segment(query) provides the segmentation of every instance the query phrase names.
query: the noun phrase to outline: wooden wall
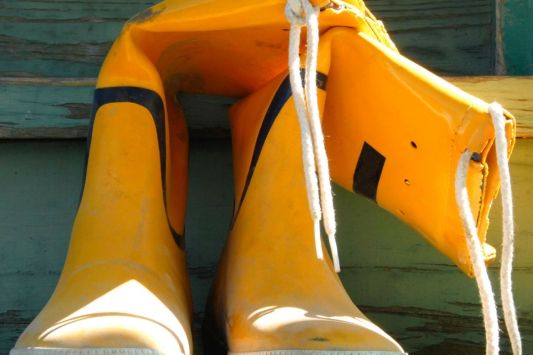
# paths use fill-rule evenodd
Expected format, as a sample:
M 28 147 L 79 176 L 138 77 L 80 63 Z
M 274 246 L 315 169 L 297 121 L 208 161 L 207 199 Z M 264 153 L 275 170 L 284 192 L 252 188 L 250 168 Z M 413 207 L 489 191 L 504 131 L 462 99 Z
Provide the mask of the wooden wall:
M 155 1 L 121 0 L 0 0 L 0 139 L 0 221 L 0 353 L 7 353 L 19 334 L 45 303 L 54 287 L 61 269 L 80 192 L 83 167 L 84 144 L 82 140 L 57 140 L 61 138 L 80 138 L 85 136 L 95 78 L 104 56 L 125 20 Z M 336 188 L 336 203 L 339 213 L 339 241 L 343 263 L 342 278 L 355 303 L 414 354 L 484 354 L 482 322 L 475 283 L 468 279 L 410 229 L 366 200 Z M 533 74 L 532 53 L 533 38 L 531 1 L 507 0 L 500 9 L 490 0 L 368 0 L 368 6 L 383 20 L 402 51 L 420 63 L 444 75 L 494 75 L 496 63 L 496 10 L 502 10 L 502 49 L 507 72 L 511 74 Z M 201 318 L 203 305 L 230 220 L 232 196 L 230 144 L 226 139 L 203 140 L 212 124 L 207 118 L 231 103 L 231 99 L 184 95 L 184 99 L 191 125 L 196 132 L 191 146 L 190 195 L 187 221 L 188 251 L 197 320 Z M 521 139 L 513 157 L 512 171 L 517 209 L 518 239 L 515 281 L 520 323 L 525 340 L 526 353 L 533 353 L 533 260 L 533 224 L 529 213 L 532 198 L 533 140 Z M 499 213 L 496 207 L 490 238 L 494 245 L 499 245 Z M 211 137 L 227 134 L 222 126 L 207 133 Z M 526 97 L 532 81 L 523 81 L 523 92 Z M 50 138 L 46 140 L 10 140 L 6 138 Z M 520 113 L 529 118 L 533 110 L 527 107 Z M 464 85 L 475 85 L 475 81 L 458 79 Z M 496 267 L 490 273 L 497 282 Z M 522 132 L 528 132 L 533 125 L 526 125 Z M 201 223 L 208 216 L 210 224 Z M 218 180 L 211 179 L 215 170 Z
M 104 0 L 78 0 L 74 1 L 54 0 L 1 0 L 0 5 L 0 44 L 3 49 L 0 53 L 0 77 L 65 78 L 80 78 L 95 77 L 106 53 L 125 20 L 156 1 Z M 491 74 L 493 70 L 493 60 L 490 55 L 494 49 L 493 17 L 493 4 L 486 0 L 465 0 L 437 1 L 415 0 L 404 1 L 384 0 L 371 0 L 366 3 L 386 25 L 404 52 L 419 61 L 445 74 L 466 74 L 470 75 Z
M 366 200 L 336 187 L 335 191 L 339 228 L 338 238 L 343 268 L 341 278 L 354 301 L 367 315 L 390 333 L 412 354 L 484 354 L 484 336 L 476 285 L 407 226 Z M 77 140 L 57 141 L 12 141 L 0 143 L 0 186 L 4 186 L 0 197 L 0 354 L 7 353 L 20 333 L 43 306 L 52 292 L 61 270 L 80 193 L 83 166 L 84 142 Z M 193 140 L 190 163 L 190 191 L 187 221 L 187 249 L 193 293 L 197 330 L 218 257 L 225 240 L 232 211 L 232 185 L 230 147 L 228 140 Z M 533 140 L 519 140 L 512 162 L 517 228 L 517 246 L 514 278 L 516 299 L 526 354 L 533 353 L 533 267 L 533 222 L 531 215 L 533 156 Z M 498 203 L 493 213 L 489 239 L 497 247 L 500 243 L 500 212 Z M 490 271 L 495 286 L 498 279 L 496 265 Z M 502 343 L 508 351 L 507 340 L 504 336 Z M 210 224 L 203 223 L 208 217 Z
M 72 1 L 40 0 L 0 0 L 0 87 L 0 95 L 5 98 L 0 113 L 0 137 L 19 138 L 29 138 L 84 137 L 91 104 L 94 81 L 104 57 L 125 20 L 156 1 L 106 0 L 78 0 Z M 393 38 L 404 53 L 416 61 L 444 75 L 489 75 L 494 73 L 494 45 L 493 6 L 490 0 L 454 0 L 450 1 L 424 0 L 397 1 L 391 0 L 372 0 L 367 2 L 370 7 L 385 23 Z M 196 121 L 193 116 L 190 123 L 194 129 Z

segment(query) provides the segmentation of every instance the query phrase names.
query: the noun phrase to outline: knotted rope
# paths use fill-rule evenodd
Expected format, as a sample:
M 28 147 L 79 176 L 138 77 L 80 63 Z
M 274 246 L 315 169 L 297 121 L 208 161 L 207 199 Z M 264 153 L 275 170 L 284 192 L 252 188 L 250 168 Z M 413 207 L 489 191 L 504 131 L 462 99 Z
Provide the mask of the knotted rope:
M 291 24 L 289 46 L 289 72 L 292 91 L 300 127 L 303 158 L 304 172 L 310 212 L 314 223 L 314 233 L 316 252 L 319 259 L 323 258 L 322 242 L 320 234 L 320 222 L 323 218 L 325 230 L 328 238 L 335 270 L 340 272 L 340 264 L 335 236 L 336 230 L 335 213 L 333 203 L 328 160 L 326 152 L 317 97 L 316 78 L 319 36 L 318 19 L 320 9 L 310 4 L 308 0 L 287 0 L 286 15 Z M 300 44 L 301 30 L 303 26 L 307 26 L 307 51 L 305 77 L 305 90 L 302 84 L 300 65 Z

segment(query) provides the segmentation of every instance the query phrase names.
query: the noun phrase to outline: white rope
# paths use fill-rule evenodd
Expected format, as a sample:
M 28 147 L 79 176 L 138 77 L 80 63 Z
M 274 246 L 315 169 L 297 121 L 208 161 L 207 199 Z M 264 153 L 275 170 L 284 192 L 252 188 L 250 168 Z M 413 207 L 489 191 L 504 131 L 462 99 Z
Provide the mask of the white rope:
M 472 156 L 472 152 L 466 151 L 460 157 L 455 180 L 455 194 L 460 216 L 466 233 L 467 244 L 481 300 L 486 340 L 486 355 L 495 355 L 499 353 L 499 329 L 496 305 L 492 288 L 485 263 L 481 246 L 477 233 L 477 230 L 470 205 L 466 183 L 468 168 Z
M 317 178 L 315 173 L 316 169 L 311 136 L 307 115 L 303 86 L 301 81 L 300 68 L 300 60 L 299 53 L 300 47 L 301 27 L 305 24 L 305 19 L 298 14 L 302 11 L 297 9 L 293 10 L 288 3 L 286 9 L 286 15 L 291 23 L 289 46 L 289 73 L 293 97 L 295 104 L 301 132 L 301 141 L 304 169 L 304 173 L 309 206 L 314 226 L 315 245 L 318 259 L 323 259 L 322 245 L 320 235 L 320 228 L 321 210 L 319 202 L 319 196 Z
M 508 161 L 508 148 L 505 129 L 505 119 L 501 105 L 497 103 L 493 103 L 489 105 L 489 112 L 491 116 L 495 132 L 495 142 L 499 173 L 501 184 L 501 191 L 503 222 L 502 258 L 501 263 L 500 276 L 501 296 L 505 322 L 506 326 L 512 346 L 513 354 L 518 355 L 522 354 L 521 336 L 519 331 L 512 289 L 512 275 L 514 247 L 514 227 L 513 206 L 510 175 Z
M 304 5 L 306 9 L 307 35 L 307 43 L 308 51 L 306 67 L 313 68 L 306 71 L 306 87 L 307 109 L 309 113 L 311 131 L 315 153 L 320 187 L 320 198 L 323 216 L 325 230 L 328 237 L 330 246 L 333 251 L 332 253 L 333 261 L 337 271 L 340 271 L 340 264 L 337 251 L 336 238 L 335 239 L 336 231 L 335 210 L 334 210 L 328 159 L 325 147 L 323 131 L 322 130 L 318 102 L 317 98 L 316 73 L 318 54 L 319 35 L 318 16 L 320 11 L 318 7 L 314 7 L 306 1 Z
M 521 337 L 519 332 L 512 290 L 512 268 L 514 249 L 514 228 L 513 207 L 510 175 L 508 161 L 508 147 L 505 129 L 505 119 L 501 105 L 493 103 L 488 106 L 488 111 L 491 117 L 495 133 L 495 145 L 501 184 L 503 226 L 502 257 L 500 275 L 501 296 L 505 322 L 514 355 L 522 355 Z M 477 233 L 476 227 L 470 205 L 466 185 L 468 166 L 472 156 L 471 152 L 467 151 L 461 155 L 456 175 L 456 198 L 460 214 L 467 236 L 467 242 L 482 303 L 487 345 L 486 353 L 491 355 L 499 353 L 499 329 L 496 305 Z
M 324 227 L 328 236 L 335 271 L 340 272 L 340 264 L 335 236 L 336 228 L 328 161 L 324 141 L 317 98 L 316 75 L 319 36 L 318 17 L 320 10 L 305 0 L 288 0 L 286 7 L 286 16 L 291 23 L 289 47 L 289 72 L 293 96 L 300 125 L 306 186 L 308 195 L 309 206 L 314 223 L 314 234 L 316 251 L 319 259 L 323 259 L 323 254 L 320 233 L 320 221 L 324 216 Z M 305 92 L 301 81 L 300 66 L 300 45 L 301 29 L 305 24 L 307 28 L 307 57 L 305 81 Z

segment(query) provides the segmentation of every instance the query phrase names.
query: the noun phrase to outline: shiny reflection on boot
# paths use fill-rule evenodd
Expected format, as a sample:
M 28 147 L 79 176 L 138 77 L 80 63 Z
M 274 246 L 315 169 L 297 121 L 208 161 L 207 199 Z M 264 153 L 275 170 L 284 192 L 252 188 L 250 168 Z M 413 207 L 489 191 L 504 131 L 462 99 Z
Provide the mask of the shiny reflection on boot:
M 186 331 L 183 326 L 173 313 L 161 300 L 142 284 L 135 280 L 131 280 L 124 283 L 103 295 L 73 313 L 62 319 L 42 333 L 39 339 L 46 342 L 51 347 L 67 343 L 72 344 L 73 348 L 82 338 L 84 343 L 93 343 L 103 347 L 115 344 L 118 338 L 125 347 L 131 343 L 137 349 L 140 343 L 147 348 L 157 349 L 161 354 L 177 354 L 175 353 L 189 354 L 190 345 Z
M 351 325 L 371 331 L 388 337 L 389 336 L 373 323 L 366 319 L 357 317 L 343 316 L 328 316 L 313 314 L 304 309 L 293 307 L 280 307 L 273 306 L 260 309 L 250 315 L 249 320 L 253 320 L 253 326 L 258 329 L 264 331 L 276 331 L 282 328 L 289 327 L 292 325 L 302 326 L 302 323 L 313 322 L 315 327 L 317 322 L 322 323 L 338 323 L 344 325 Z

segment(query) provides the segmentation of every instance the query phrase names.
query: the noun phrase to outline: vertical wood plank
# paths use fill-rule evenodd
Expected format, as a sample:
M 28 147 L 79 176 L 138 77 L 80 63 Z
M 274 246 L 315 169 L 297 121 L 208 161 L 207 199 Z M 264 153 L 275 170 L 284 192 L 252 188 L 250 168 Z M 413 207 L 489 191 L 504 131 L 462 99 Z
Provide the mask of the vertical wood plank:
M 533 74 L 533 0 L 501 0 L 498 2 L 501 12 L 503 49 L 505 61 L 506 74 L 511 75 L 529 75 Z

